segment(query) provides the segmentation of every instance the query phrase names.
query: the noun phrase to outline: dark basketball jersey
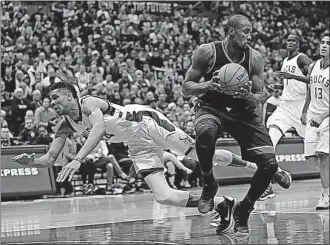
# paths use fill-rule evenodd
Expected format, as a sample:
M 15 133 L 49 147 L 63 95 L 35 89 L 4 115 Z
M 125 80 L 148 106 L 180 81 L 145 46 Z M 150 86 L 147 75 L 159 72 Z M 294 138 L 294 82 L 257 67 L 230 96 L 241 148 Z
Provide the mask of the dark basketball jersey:
M 248 107 L 246 100 L 242 99 L 234 99 L 233 96 L 213 91 L 208 91 L 200 97 L 200 102 L 211 106 L 222 111 L 227 107 L 232 108 L 230 109 L 237 108 L 237 109 L 241 108 L 243 109 Z M 209 81 L 212 77 L 214 72 L 218 70 L 223 66 L 230 63 L 234 63 L 230 59 L 227 54 L 224 50 L 224 46 L 223 41 L 219 41 L 211 43 L 214 47 L 215 55 L 215 59 L 212 67 L 208 71 L 203 74 L 205 81 Z M 248 47 L 244 52 L 243 57 L 241 61 L 236 63 L 242 65 L 246 69 L 251 79 L 251 66 L 250 61 L 252 48 Z M 256 108 L 251 108 L 254 109 Z

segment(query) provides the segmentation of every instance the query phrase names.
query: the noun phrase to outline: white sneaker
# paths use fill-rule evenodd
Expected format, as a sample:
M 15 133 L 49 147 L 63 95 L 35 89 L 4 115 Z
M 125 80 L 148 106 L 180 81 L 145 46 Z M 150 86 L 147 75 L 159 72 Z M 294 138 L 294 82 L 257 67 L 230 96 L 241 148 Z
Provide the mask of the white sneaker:
M 316 207 L 316 210 L 322 210 L 329 209 L 329 196 L 327 194 L 323 193 L 322 193 L 318 203 Z
M 191 186 L 188 181 L 184 181 L 183 186 L 183 187 L 187 188 L 191 188 Z

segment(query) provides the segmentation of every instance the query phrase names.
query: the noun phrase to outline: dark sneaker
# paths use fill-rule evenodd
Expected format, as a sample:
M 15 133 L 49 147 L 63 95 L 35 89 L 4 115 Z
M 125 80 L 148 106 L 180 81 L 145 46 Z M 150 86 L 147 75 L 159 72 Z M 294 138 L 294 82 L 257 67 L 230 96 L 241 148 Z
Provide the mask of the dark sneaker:
M 233 209 L 237 202 L 236 198 L 228 197 L 224 196 L 224 201 L 220 203 L 215 207 L 214 212 L 218 215 L 213 215 L 214 218 L 210 225 L 214 225 L 215 222 L 217 225 L 216 233 L 219 234 L 224 233 L 231 229 L 232 228 L 234 224 L 233 215 Z
M 263 201 L 270 198 L 274 198 L 275 197 L 275 193 L 274 193 L 271 185 L 269 185 L 269 186 L 266 190 L 260 197 L 258 200 L 259 201 Z
M 83 190 L 84 190 L 84 194 L 87 195 L 89 195 L 93 194 L 94 189 L 94 185 L 90 183 L 91 184 L 84 185 Z
M 292 177 L 290 173 L 284 170 L 280 169 L 275 173 L 274 178 L 274 180 L 283 188 L 288 189 L 291 185 L 292 181 Z
M 233 212 L 233 218 L 235 223 L 234 227 L 234 231 L 235 235 L 246 236 L 250 235 L 249 234 L 248 221 L 250 214 L 253 210 L 254 208 L 252 207 L 245 210 L 242 209 L 242 203 L 240 200 L 235 206 Z
M 204 214 L 209 212 L 213 210 L 214 208 L 214 197 L 216 194 L 218 190 L 218 185 L 216 181 L 214 180 L 213 180 L 208 183 L 207 181 L 204 182 L 204 186 L 202 192 L 198 205 L 198 209 L 200 213 Z

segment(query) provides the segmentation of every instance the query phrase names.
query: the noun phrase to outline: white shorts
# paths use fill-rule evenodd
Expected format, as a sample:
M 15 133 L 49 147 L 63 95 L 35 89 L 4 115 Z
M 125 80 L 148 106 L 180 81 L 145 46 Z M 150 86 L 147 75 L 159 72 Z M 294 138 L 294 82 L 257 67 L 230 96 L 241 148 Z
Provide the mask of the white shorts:
M 304 144 L 304 152 L 305 156 L 310 156 L 314 155 L 318 152 L 329 154 L 329 117 L 324 120 L 318 128 L 314 127 L 310 125 L 311 121 L 315 115 L 311 112 L 309 111 L 307 115 L 306 136 Z
M 194 140 L 188 136 L 185 132 L 178 128 L 173 125 L 169 125 L 173 129 L 167 129 L 161 126 L 153 119 L 149 117 L 144 117 L 140 128 L 134 136 L 126 142 L 125 142 L 129 149 L 129 156 L 132 160 L 137 174 L 143 171 L 156 170 L 164 170 L 163 154 L 163 150 L 172 150 L 179 154 L 185 155 L 194 148 L 195 144 Z
M 305 126 L 301 123 L 300 118 L 301 118 L 304 105 L 304 101 L 290 102 L 285 101 L 285 102 L 281 101 L 279 105 L 273 113 L 268 119 L 266 125 L 267 123 L 267 128 L 274 127 L 276 127 L 280 129 L 283 134 L 288 131 L 291 127 L 295 128 L 298 134 L 303 138 L 305 138 Z

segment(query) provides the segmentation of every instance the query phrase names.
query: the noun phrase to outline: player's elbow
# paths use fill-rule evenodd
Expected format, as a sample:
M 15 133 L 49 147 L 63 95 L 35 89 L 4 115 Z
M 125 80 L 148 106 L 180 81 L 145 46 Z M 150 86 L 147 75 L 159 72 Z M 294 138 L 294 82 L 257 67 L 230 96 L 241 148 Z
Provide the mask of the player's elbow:
M 182 95 L 186 98 L 190 97 L 191 95 L 189 92 L 189 88 L 188 90 L 189 85 L 186 85 L 190 82 L 186 81 L 185 81 L 182 86 Z

